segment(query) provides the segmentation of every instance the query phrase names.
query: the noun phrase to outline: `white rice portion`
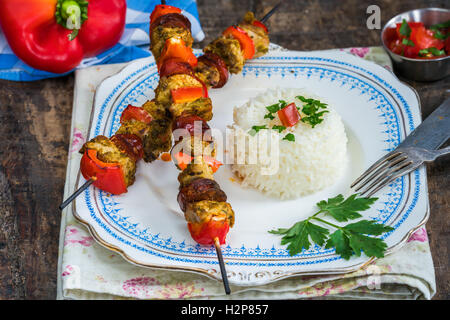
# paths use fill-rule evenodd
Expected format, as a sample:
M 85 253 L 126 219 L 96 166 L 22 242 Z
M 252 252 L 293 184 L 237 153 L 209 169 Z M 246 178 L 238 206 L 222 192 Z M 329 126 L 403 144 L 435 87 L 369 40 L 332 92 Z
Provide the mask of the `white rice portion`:
M 290 199 L 316 192 L 335 183 L 342 175 L 345 169 L 347 158 L 347 138 L 341 117 L 333 108 L 330 102 L 300 89 L 276 89 L 269 90 L 239 107 L 234 107 L 234 123 L 232 127 L 234 131 L 234 163 L 231 170 L 240 178 L 244 187 L 253 187 L 268 195 L 283 199 Z M 300 121 L 294 126 L 278 134 L 276 130 L 260 130 L 253 138 L 247 133 L 253 126 L 267 125 L 268 129 L 275 125 L 282 125 L 277 115 L 274 120 L 263 118 L 268 112 L 266 107 L 276 103 L 280 100 L 284 100 L 288 103 L 295 102 L 298 107 L 304 104 L 294 97 L 300 95 L 318 100 L 328 104 L 327 111 L 323 117 L 324 121 L 313 128 L 310 124 Z M 236 144 L 239 139 L 265 139 L 274 133 L 278 136 L 279 144 L 278 169 L 269 174 L 263 169 L 268 167 L 267 163 L 263 164 L 247 161 L 251 156 L 255 157 L 255 151 L 260 156 L 272 156 L 274 151 L 266 151 L 266 155 L 261 155 L 261 148 L 257 149 L 248 147 L 240 151 Z M 295 135 L 295 141 L 282 140 L 288 132 Z M 241 158 L 241 162 L 236 161 Z

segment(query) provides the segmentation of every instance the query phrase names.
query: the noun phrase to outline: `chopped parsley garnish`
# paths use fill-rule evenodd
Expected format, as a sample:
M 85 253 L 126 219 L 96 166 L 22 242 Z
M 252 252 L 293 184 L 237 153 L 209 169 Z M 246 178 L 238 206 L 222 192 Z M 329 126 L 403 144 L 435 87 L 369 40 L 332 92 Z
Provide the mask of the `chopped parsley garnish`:
M 297 96 L 296 98 L 305 103 L 300 111 L 307 116 L 301 117 L 301 121 L 305 123 L 309 123 L 314 129 L 315 126 L 323 121 L 322 115 L 330 111 L 325 110 L 321 111 L 319 109 L 326 109 L 328 104 L 322 103 L 318 100 L 308 99 L 302 96 Z
M 251 130 L 250 129 L 248 133 L 253 136 L 261 130 L 264 129 L 268 129 L 266 125 L 263 125 L 259 126 L 253 126 Z
M 410 46 L 414 47 L 415 45 L 415 44 L 412 40 L 404 38 L 403 40 L 402 38 L 402 44 L 409 46 Z
M 450 36 L 450 32 L 444 33 L 439 29 L 445 29 L 450 28 L 450 20 L 448 20 L 442 23 L 435 24 L 430 27 L 431 28 L 429 29 L 434 31 L 434 37 L 437 39 L 441 40 L 445 40 Z
M 280 133 L 286 129 L 286 127 L 281 125 L 275 125 L 270 129 L 277 130 L 278 130 L 279 134 Z
M 434 30 L 434 38 L 441 40 L 446 40 L 450 35 L 450 33 L 446 33 L 446 34 L 443 33 L 439 30 Z
M 276 113 L 280 110 L 287 106 L 287 102 L 283 100 L 279 100 L 279 103 L 274 104 L 266 107 L 266 108 L 269 112 L 264 117 L 265 120 L 267 118 L 271 120 L 275 119 L 275 118 L 274 114 Z
M 295 137 L 292 133 L 288 133 L 282 140 L 292 141 L 293 142 L 295 141 Z
M 325 248 L 335 248 L 337 254 L 339 254 L 343 259 L 348 260 L 352 255 L 360 256 L 362 251 L 368 256 L 383 257 L 387 246 L 384 240 L 370 236 L 377 236 L 395 229 L 371 220 L 361 220 L 355 223 L 351 223 L 344 226 L 338 226 L 328 221 L 318 217 L 319 213 L 331 217 L 340 222 L 344 222 L 361 217 L 360 211 L 367 210 L 378 198 L 358 198 L 356 193 L 346 199 L 341 195 L 316 203 L 320 210 L 310 217 L 296 223 L 290 229 L 284 229 L 272 230 L 268 233 L 283 235 L 281 242 L 283 245 L 288 244 L 289 254 L 292 256 L 300 253 L 303 249 L 308 250 L 311 245 L 311 241 L 321 246 L 325 244 Z M 316 221 L 328 226 L 323 227 L 311 222 Z M 330 227 L 337 230 L 330 234 Z
M 446 20 L 448 21 L 441 23 L 430 26 L 430 29 L 433 30 L 437 30 L 441 29 L 450 28 L 450 20 Z
M 400 34 L 406 37 L 409 37 L 412 31 L 410 27 L 405 19 L 404 20 L 403 18 L 402 23 L 399 29 Z
M 434 56 L 440 56 L 445 55 L 445 51 L 443 50 L 438 50 L 437 48 L 433 47 L 429 48 L 428 48 L 420 50 L 419 53 L 420 56 L 426 56 L 428 54 L 432 54 Z

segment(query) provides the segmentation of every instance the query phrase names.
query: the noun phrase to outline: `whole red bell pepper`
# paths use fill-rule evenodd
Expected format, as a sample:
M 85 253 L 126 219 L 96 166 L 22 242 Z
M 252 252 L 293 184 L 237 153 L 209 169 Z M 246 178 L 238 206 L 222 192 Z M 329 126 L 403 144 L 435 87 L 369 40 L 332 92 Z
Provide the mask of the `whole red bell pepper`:
M 13 52 L 23 61 L 34 68 L 55 73 L 65 73 L 75 68 L 84 57 L 94 56 L 114 46 L 119 40 L 124 30 L 126 13 L 126 0 L 0 0 L 0 26 Z
M 121 194 L 127 192 L 127 188 L 124 175 L 120 163 L 105 163 L 97 158 L 97 151 L 92 149 L 86 149 L 81 160 L 80 167 L 83 177 L 87 180 L 94 179 L 94 185 L 100 189 L 113 194 Z

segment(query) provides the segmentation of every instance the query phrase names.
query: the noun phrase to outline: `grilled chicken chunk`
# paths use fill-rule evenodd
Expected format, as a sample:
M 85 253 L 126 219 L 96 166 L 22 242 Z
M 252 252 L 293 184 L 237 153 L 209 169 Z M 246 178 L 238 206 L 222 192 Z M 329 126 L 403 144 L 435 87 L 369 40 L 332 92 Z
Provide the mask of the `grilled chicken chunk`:
M 200 178 L 209 179 L 213 180 L 213 171 L 211 167 L 200 157 L 194 159 L 179 175 L 178 180 L 180 183 L 180 187 L 183 187 L 189 184 L 193 181 Z
M 230 227 L 233 227 L 234 223 L 234 212 L 230 204 L 226 202 L 222 202 L 206 200 L 196 202 L 188 203 L 185 212 L 185 218 L 188 222 L 193 223 L 206 223 L 212 219 L 217 220 L 222 220 L 227 221 Z
M 156 103 L 155 99 L 150 101 L 148 101 L 141 107 L 149 113 L 153 120 L 154 119 L 162 119 L 171 118 L 170 114 L 168 114 L 166 109 L 163 105 Z
M 206 156 L 215 158 L 216 153 L 214 141 L 210 140 L 204 140 L 202 136 L 190 136 L 189 139 L 182 139 L 178 140 L 172 149 L 174 153 L 182 152 L 187 155 L 194 157 Z
M 240 46 L 239 41 L 235 39 L 230 36 L 222 36 L 212 42 L 204 48 L 204 52 L 211 52 L 216 54 L 220 56 L 225 62 L 227 66 L 230 73 L 238 73 L 242 71 L 245 61 L 243 53 Z
M 255 53 L 254 58 L 262 56 L 268 52 L 269 48 L 269 37 L 267 33 L 260 27 L 253 25 L 253 22 L 256 20 L 252 12 L 246 12 L 248 13 L 244 16 L 244 20 L 238 26 L 245 30 L 252 39 L 255 47 Z
M 155 90 L 155 102 L 163 106 L 168 107 L 172 104 L 171 90 L 188 87 L 203 87 L 202 83 L 193 77 L 189 75 L 183 74 L 176 74 L 169 77 L 162 77 L 159 82 L 158 86 Z
M 143 141 L 144 156 L 143 158 L 145 162 L 151 162 L 155 160 L 159 157 L 161 153 L 170 151 L 172 144 L 172 133 L 171 128 L 172 122 L 170 118 L 165 118 L 163 119 L 154 119 L 149 127 L 149 132 L 144 136 Z
M 100 135 L 85 143 L 81 149 L 79 153 L 84 153 L 86 149 L 93 149 L 97 151 L 97 158 L 101 161 L 109 163 L 119 163 L 121 166 L 124 175 L 125 181 L 127 187 L 134 183 L 135 178 L 136 164 L 134 160 L 128 155 L 120 150 L 111 140 L 104 136 Z
M 204 62 L 204 61 L 199 60 L 196 69 L 196 71 L 195 75 L 204 83 L 209 87 L 213 87 L 217 85 L 219 83 L 220 79 L 220 74 L 216 67 L 213 66 Z
M 181 116 L 198 116 L 202 118 L 206 121 L 211 120 L 213 116 L 212 109 L 213 108 L 211 98 L 200 98 L 193 101 L 182 103 L 174 103 L 170 105 L 169 109 L 171 113 L 175 119 Z
M 116 134 L 134 134 L 141 138 L 143 140 L 144 138 L 148 133 L 150 129 L 149 125 L 143 122 L 132 120 L 133 121 L 128 121 L 121 124 L 120 128 L 117 130 Z
M 179 27 L 169 27 L 161 25 L 156 27 L 152 30 L 150 36 L 151 46 L 150 48 L 153 54 L 156 61 L 159 59 L 165 44 L 166 40 L 172 38 L 181 38 L 185 42 L 186 46 L 192 47 L 193 42 L 193 38 L 189 30 L 185 28 Z

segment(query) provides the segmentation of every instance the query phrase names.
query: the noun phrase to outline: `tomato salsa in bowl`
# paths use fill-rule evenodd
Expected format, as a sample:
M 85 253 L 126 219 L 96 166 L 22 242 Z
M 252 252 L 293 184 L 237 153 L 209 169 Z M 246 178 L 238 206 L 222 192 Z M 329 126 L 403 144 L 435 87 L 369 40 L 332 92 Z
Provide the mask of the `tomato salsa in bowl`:
M 409 11 L 398 15 L 391 19 L 384 27 L 381 34 L 383 46 L 391 57 L 394 63 L 395 71 L 408 79 L 420 81 L 432 81 L 444 78 L 450 74 L 450 10 L 437 8 L 428 8 Z

